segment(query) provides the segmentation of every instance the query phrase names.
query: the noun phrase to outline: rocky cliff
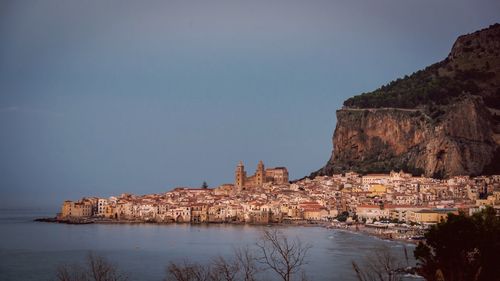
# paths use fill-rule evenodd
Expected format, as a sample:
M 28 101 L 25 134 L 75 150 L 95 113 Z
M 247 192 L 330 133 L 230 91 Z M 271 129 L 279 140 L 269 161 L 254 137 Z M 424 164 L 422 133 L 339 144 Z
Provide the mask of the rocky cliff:
M 382 172 L 401 169 L 417 175 L 421 174 L 440 178 L 458 175 L 500 174 L 500 25 L 496 24 L 477 32 L 459 37 L 446 59 L 414 74 L 392 82 L 372 92 L 359 95 L 345 101 L 343 109 L 337 110 L 337 123 L 333 138 L 333 152 L 326 165 L 310 176 L 338 173 L 353 170 L 361 173 Z

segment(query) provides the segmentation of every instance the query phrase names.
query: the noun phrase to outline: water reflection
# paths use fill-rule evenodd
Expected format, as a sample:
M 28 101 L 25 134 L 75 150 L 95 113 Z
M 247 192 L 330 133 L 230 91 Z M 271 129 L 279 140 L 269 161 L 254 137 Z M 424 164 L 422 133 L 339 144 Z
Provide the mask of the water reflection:
M 33 217 L 47 215 L 40 212 L 0 212 L 0 280 L 51 280 L 57 264 L 81 262 L 89 251 L 93 251 L 106 257 L 130 274 L 131 280 L 161 280 L 165 275 L 165 267 L 169 261 L 179 261 L 189 259 L 200 262 L 205 262 L 218 255 L 230 257 L 235 247 L 253 245 L 260 235 L 263 226 L 235 225 L 189 225 L 185 224 L 173 225 L 140 224 L 134 225 L 103 225 L 99 224 L 81 225 L 72 225 L 31 222 Z M 315 227 L 279 227 L 287 236 L 299 237 L 302 241 L 314 245 L 309 254 L 309 263 L 305 269 L 310 280 L 356 280 L 350 264 L 352 260 L 362 261 L 365 256 L 385 245 L 403 259 L 403 246 L 409 247 L 410 259 L 413 245 L 385 241 L 361 234 Z

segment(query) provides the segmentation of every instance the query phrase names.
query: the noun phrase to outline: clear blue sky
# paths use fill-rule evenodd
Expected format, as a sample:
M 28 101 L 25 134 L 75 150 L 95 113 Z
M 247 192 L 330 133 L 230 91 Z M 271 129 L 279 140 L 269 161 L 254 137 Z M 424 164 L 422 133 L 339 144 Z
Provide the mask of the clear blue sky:
M 500 1 L 421 0 L 343 1 L 121 1 L 10 1 L 2 0 L 0 4 L 0 207 L 57 206 L 65 199 L 77 199 L 85 195 L 108 196 L 128 192 L 139 194 L 163 192 L 177 186 L 200 186 L 204 180 L 212 186 L 233 181 L 234 166 L 242 159 L 252 174 L 259 158 L 268 166 L 287 166 L 292 178 L 299 178 L 322 166 L 328 159 L 332 149 L 331 138 L 335 125 L 335 112 L 346 98 L 367 91 L 445 58 L 458 35 L 471 32 L 500 21 Z

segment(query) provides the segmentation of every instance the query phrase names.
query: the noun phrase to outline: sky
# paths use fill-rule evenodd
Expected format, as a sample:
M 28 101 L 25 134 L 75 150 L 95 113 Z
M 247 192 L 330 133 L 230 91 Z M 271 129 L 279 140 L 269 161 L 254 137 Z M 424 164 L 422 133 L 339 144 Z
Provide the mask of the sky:
M 269 166 L 287 166 L 291 179 L 300 178 L 323 166 L 330 157 L 332 146 L 331 140 L 336 121 L 335 112 L 346 98 L 368 91 L 445 58 L 457 36 L 475 31 L 500 21 L 500 1 L 424 0 L 336 1 L 255 0 L 171 1 L 88 0 L 84 1 L 19 1 L 1 0 L 0 5 L 0 208 L 57 208 L 63 200 L 92 196 L 107 197 L 127 192 L 141 194 L 165 192 L 177 186 L 199 187 L 205 180 L 211 187 L 233 182 L 235 166 L 240 160 L 244 162 L 248 173 L 253 173 L 259 159 Z

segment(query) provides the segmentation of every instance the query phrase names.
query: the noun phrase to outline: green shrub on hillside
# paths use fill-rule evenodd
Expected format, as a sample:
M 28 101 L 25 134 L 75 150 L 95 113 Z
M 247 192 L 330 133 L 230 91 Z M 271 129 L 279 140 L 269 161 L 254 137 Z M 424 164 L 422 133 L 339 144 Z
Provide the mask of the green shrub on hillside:
M 418 71 L 409 76 L 405 76 L 389 83 L 372 92 L 359 95 L 348 99 L 344 102 L 344 106 L 358 108 L 379 108 L 383 107 L 406 108 L 411 108 L 422 107 L 432 105 L 446 105 L 460 96 L 469 94 L 476 95 L 480 94 L 480 90 L 475 81 L 485 81 L 495 76 L 494 72 L 485 72 L 477 69 L 461 70 L 454 70 L 454 77 L 439 75 L 438 69 L 445 64 L 446 61 L 429 66 L 423 70 Z

